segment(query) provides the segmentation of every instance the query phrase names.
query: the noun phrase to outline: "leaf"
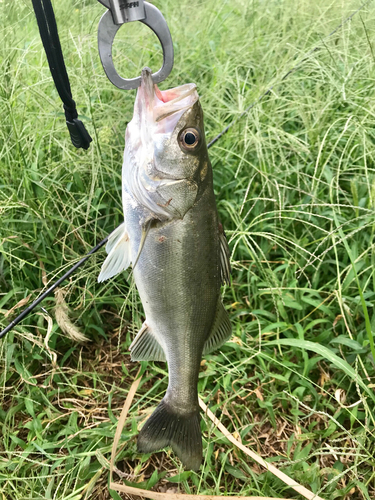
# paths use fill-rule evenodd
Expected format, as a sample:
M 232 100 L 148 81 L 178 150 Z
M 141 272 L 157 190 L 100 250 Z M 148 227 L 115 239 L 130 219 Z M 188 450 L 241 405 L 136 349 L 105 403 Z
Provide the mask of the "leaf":
M 33 402 L 29 397 L 25 397 L 25 399 L 24 400 L 26 409 L 30 416 L 32 416 L 34 419 L 35 417 L 35 415 Z
M 327 316 L 332 317 L 333 315 L 332 310 L 331 312 L 330 308 L 325 305 L 325 301 L 320 299 L 321 300 L 314 299 L 310 297 L 312 296 L 303 295 L 301 298 L 302 301 L 312 306 L 317 310 L 324 312 Z
M 322 356 L 333 364 L 338 368 L 343 371 L 363 389 L 371 398 L 375 403 L 375 394 L 371 390 L 356 373 L 354 369 L 344 360 L 324 346 L 308 341 L 296 339 L 281 339 L 267 342 L 267 345 L 281 345 L 305 349 L 310 350 Z
M 262 329 L 261 333 L 262 335 L 270 333 L 274 330 L 280 328 L 287 328 L 288 326 L 288 324 L 284 322 L 276 322 L 268 325 L 264 328 Z
M 117 500 L 122 500 L 121 496 L 114 490 L 108 488 L 108 491 L 111 496 L 112 499 Z
M 233 467 L 227 464 L 225 466 L 225 470 L 230 474 L 238 479 L 245 481 L 248 481 L 248 476 L 246 476 L 242 470 L 237 467 Z
M 327 323 L 331 324 L 333 323 L 329 320 L 325 318 L 320 318 L 318 319 L 312 320 L 312 321 L 308 323 L 306 327 L 304 329 L 304 333 L 305 333 L 309 330 L 314 328 L 315 326 L 319 325 L 319 326 L 324 324 Z
M 159 479 L 159 474 L 157 469 L 155 469 L 151 477 L 148 481 L 147 484 L 146 489 L 150 489 L 153 488 L 158 481 Z
M 343 335 L 340 335 L 329 342 L 332 344 L 336 343 L 344 345 L 355 351 L 363 351 L 363 346 L 358 342 Z
M 64 497 L 64 500 L 81 500 L 82 498 L 82 494 L 78 494 L 78 495 L 74 492 L 68 496 Z
M 9 310 L 4 314 L 5 318 L 9 318 L 7 317 L 12 314 L 15 310 L 26 305 L 29 301 L 32 294 L 29 294 L 28 296 L 22 299 L 15 305 Z
M 168 478 L 168 481 L 174 483 L 178 483 L 188 479 L 191 475 L 191 471 L 185 471 L 180 474 Z
M 297 302 L 294 300 L 286 298 L 284 298 L 284 303 L 286 307 L 298 310 L 302 310 L 303 309 L 301 305 Z

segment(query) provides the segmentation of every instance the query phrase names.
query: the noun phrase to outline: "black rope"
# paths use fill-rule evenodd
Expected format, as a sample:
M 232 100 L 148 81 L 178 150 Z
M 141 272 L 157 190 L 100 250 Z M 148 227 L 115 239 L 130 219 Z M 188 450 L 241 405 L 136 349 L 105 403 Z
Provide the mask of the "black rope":
M 72 93 L 59 38 L 57 27 L 51 0 L 32 0 L 33 6 L 39 29 L 40 34 L 50 69 L 55 85 L 63 104 L 67 125 L 73 145 L 77 148 L 88 149 L 92 139 L 81 120 L 79 120 L 75 102 L 72 97 Z
M 56 282 L 39 297 L 8 325 L 4 330 L 0 332 L 0 339 L 23 319 L 43 300 L 55 290 L 58 286 L 87 260 L 94 253 L 98 250 L 108 241 L 108 237 L 106 237 L 84 257 L 78 262 Z M 207 147 L 209 149 L 214 144 L 236 123 L 249 111 L 266 96 L 270 93 L 276 84 L 274 84 L 263 94 L 243 111 L 240 116 L 234 120 L 221 132 L 214 139 L 210 141 Z M 278 83 L 282 82 L 291 74 L 297 70 L 303 62 L 307 60 L 310 55 L 322 47 L 318 46 L 309 51 L 305 57 L 295 66 L 286 73 Z M 325 39 L 327 39 L 335 33 L 344 25 L 356 14 L 361 10 L 373 0 L 368 0 L 349 16 L 332 31 Z M 34 5 L 38 0 L 33 0 Z M 43 0 L 46 2 L 50 0 Z

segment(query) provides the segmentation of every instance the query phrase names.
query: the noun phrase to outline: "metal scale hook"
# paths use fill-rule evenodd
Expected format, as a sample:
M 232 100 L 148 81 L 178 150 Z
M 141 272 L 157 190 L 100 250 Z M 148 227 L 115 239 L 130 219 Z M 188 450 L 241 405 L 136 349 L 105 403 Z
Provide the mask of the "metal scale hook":
M 143 0 L 132 1 L 124 0 L 97 0 L 108 9 L 101 18 L 98 28 L 98 46 L 100 58 L 105 72 L 109 80 L 117 87 L 121 89 L 134 89 L 140 86 L 141 80 L 140 76 L 135 78 L 127 79 L 120 76 L 115 69 L 112 56 L 112 47 L 115 36 L 122 24 L 134 21 L 140 21 L 152 29 L 160 41 L 163 51 L 163 65 L 157 72 L 152 75 L 154 83 L 159 83 L 167 78 L 173 68 L 174 56 L 173 45 L 171 35 L 166 21 L 161 12 L 153 5 Z

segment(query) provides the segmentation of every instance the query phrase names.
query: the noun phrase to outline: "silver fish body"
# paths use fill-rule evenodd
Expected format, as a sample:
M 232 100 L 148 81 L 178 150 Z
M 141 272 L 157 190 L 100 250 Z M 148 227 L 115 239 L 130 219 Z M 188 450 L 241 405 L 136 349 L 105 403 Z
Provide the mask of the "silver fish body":
M 204 136 L 203 117 L 195 86 L 189 85 L 161 93 L 152 83 L 150 70 L 146 69 L 142 71 L 142 84 L 137 96 L 134 118 L 128 126 L 123 171 L 123 191 L 124 227 L 111 235 L 107 250 L 109 254 L 98 280 L 112 276 L 132 262 L 135 281 L 143 304 L 146 320 L 130 348 L 133 360 L 166 360 L 168 364 L 169 382 L 165 397 L 143 427 L 138 438 L 138 449 L 142 452 L 153 452 L 170 445 L 187 468 L 197 470 L 202 460 L 202 446 L 197 388 L 199 369 L 203 353 L 209 352 L 227 340 L 231 333 L 229 318 L 221 302 L 220 287 L 223 280 L 229 281 L 229 253 L 225 237 L 219 223 L 213 189 L 212 172 Z

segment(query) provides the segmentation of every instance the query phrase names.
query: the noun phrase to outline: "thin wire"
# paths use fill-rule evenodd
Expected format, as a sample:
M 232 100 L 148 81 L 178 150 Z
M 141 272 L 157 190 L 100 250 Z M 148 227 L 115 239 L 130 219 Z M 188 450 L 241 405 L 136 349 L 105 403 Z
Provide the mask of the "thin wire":
M 56 282 L 40 296 L 5 328 L 0 333 L 0 339 L 3 337 L 21 321 L 43 300 L 49 295 L 68 277 L 77 269 L 88 260 L 89 257 L 103 246 L 108 240 L 108 236 L 107 236 L 83 258 L 79 261 Z M 255 101 L 251 104 L 234 120 L 217 135 L 214 139 L 209 142 L 207 147 L 208 149 L 213 145 L 235 124 L 253 108 L 257 104 L 265 97 L 270 94 L 273 88 L 284 81 L 293 73 L 314 53 L 322 48 L 320 44 L 309 51 L 300 62 L 289 70 L 281 79 L 281 80 L 273 85 Z M 334 34 L 343 26 L 372 1 L 373 0 L 367 0 L 364 4 L 355 11 L 342 22 L 328 35 L 321 41 L 323 42 Z
M 226 127 L 213 139 L 209 143 L 207 147 L 210 148 L 214 144 L 233 126 L 240 120 L 265 97 L 270 94 L 274 87 L 280 84 L 284 81 L 293 73 L 298 70 L 303 63 L 308 60 L 311 55 L 322 48 L 321 44 L 320 44 L 309 51 L 303 58 L 300 62 L 290 69 L 288 71 L 281 79 L 270 87 L 259 97 L 251 104 L 235 119 Z M 322 43 L 333 35 L 343 26 L 372 1 L 373 0 L 367 0 L 364 4 L 355 11 L 337 26 L 332 32 L 322 39 L 321 43 Z

